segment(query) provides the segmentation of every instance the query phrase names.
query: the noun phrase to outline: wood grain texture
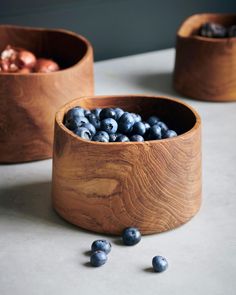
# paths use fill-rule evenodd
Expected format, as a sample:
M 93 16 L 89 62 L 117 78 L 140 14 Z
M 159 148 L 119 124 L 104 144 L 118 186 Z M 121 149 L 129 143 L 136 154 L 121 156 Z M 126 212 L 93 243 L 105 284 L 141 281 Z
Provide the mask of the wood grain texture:
M 61 66 L 62 70 L 57 72 L 51 73 L 18 74 L 0 73 L 0 162 L 10 163 L 37 160 L 52 157 L 53 130 L 55 114 L 58 109 L 72 98 L 85 95 L 93 95 L 94 91 L 93 70 L 93 52 L 92 47 L 88 41 L 83 37 L 71 32 L 63 30 L 54 30 L 30 28 L 0 25 L 0 51 L 4 49 L 7 44 L 20 47 L 25 48 L 35 53 L 37 57 L 53 58 Z
M 201 120 L 195 111 L 182 102 L 168 98 L 148 96 L 129 96 L 105 96 L 80 98 L 64 106 L 56 115 L 54 142 L 52 192 L 53 207 L 64 218 L 70 222 L 83 228 L 100 233 L 119 234 L 126 226 L 137 226 L 145 234 L 165 231 L 176 227 L 186 222 L 198 211 L 201 201 Z M 181 135 L 175 138 L 156 141 L 117 143 L 108 143 L 88 142 L 75 135 L 64 126 L 62 122 L 65 113 L 71 108 L 78 105 L 91 109 L 97 107 L 120 107 L 126 110 L 140 113 L 145 117 L 155 114 L 159 115 L 167 124 Z
M 202 100 L 213 101 L 236 101 L 236 37 L 232 38 L 225 38 L 219 39 L 202 37 L 197 35 L 197 32 L 203 23 L 208 22 L 215 22 L 223 25 L 227 27 L 236 23 L 236 14 L 199 14 L 190 17 L 183 23 L 177 33 L 176 52 L 174 75 L 174 88 L 183 95 Z

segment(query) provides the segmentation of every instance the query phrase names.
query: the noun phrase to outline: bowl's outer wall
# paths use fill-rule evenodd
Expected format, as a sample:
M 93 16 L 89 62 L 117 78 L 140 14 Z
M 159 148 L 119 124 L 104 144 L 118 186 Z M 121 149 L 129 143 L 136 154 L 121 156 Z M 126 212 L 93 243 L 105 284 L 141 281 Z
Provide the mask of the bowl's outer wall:
M 55 131 L 53 165 L 53 179 L 52 190 L 53 206 L 60 215 L 70 222 L 86 229 L 102 233 L 119 234 L 126 226 L 137 226 L 145 234 L 165 231 L 176 227 L 186 222 L 198 211 L 201 201 L 201 128 L 200 123 L 190 131 L 172 140 L 150 141 L 144 143 L 106 144 L 90 143 L 79 139 L 63 129 L 56 120 Z
M 53 133 L 55 113 L 58 109 L 72 98 L 85 95 L 92 95 L 94 91 L 93 70 L 93 52 L 91 47 L 89 47 L 86 56 L 76 65 L 68 69 L 50 74 L 30 74 L 26 75 L 16 74 L 7 74 L 9 75 L 0 74 L 0 162 L 6 163 L 30 161 L 52 157 Z M 24 32 L 27 39 L 27 33 L 32 34 L 35 29 L 28 29 Z
M 174 86 L 176 90 L 182 94 L 196 99 L 212 101 L 236 101 L 236 38 L 225 38 L 221 40 L 217 39 L 198 37 L 191 36 L 191 31 L 194 31 L 201 26 L 201 24 L 207 21 L 213 21 L 225 24 L 232 21 L 233 18 L 236 24 L 236 15 L 202 14 L 190 17 L 181 27 L 177 35 L 176 48 L 175 68 L 174 71 Z

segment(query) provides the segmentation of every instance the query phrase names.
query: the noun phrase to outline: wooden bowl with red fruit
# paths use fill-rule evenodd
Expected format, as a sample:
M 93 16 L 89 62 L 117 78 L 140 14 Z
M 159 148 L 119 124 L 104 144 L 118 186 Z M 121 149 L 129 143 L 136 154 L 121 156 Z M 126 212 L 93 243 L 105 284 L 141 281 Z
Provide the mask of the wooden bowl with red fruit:
M 0 25 L 0 163 L 12 163 L 38 160 L 52 157 L 53 130 L 55 113 L 59 107 L 67 102 L 73 97 L 94 94 L 93 61 L 93 50 L 91 44 L 83 37 L 72 32 L 64 30 L 35 28 L 6 25 Z

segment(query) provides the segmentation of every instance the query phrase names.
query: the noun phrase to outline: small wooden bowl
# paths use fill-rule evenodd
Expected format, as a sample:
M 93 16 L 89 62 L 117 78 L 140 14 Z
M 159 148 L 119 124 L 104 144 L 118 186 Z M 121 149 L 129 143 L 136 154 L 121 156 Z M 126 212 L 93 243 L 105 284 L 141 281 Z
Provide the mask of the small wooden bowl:
M 197 35 L 198 30 L 200 29 L 201 25 L 207 22 L 213 22 L 221 24 L 227 27 L 236 23 L 236 14 L 198 14 L 190 17 L 183 23 L 177 33 L 176 53 L 174 75 L 174 88 L 181 94 L 197 99 L 211 101 L 236 101 L 236 37 L 232 38 L 221 38 L 221 39 L 202 37 Z
M 54 120 L 56 111 L 73 97 L 88 95 L 93 95 L 94 90 L 93 71 L 93 52 L 92 47 L 88 41 L 83 37 L 69 31 L 61 30 L 41 29 L 1 25 L 0 28 L 0 52 L 9 44 L 13 46 L 25 48 L 35 53 L 37 57 L 42 57 L 54 59 L 61 66 L 62 70 L 51 73 L 14 74 L 10 73 L 0 73 L 0 162 L 10 163 L 37 160 L 52 157 L 53 129 Z
M 111 96 L 89 97 L 77 99 L 63 107 L 56 115 L 55 126 L 53 164 L 52 193 L 53 205 L 56 211 L 64 218 L 70 222 L 83 228 L 96 232 L 112 234 L 120 234 L 125 227 L 136 226 L 145 234 L 161 232 L 174 228 L 186 222 L 198 211 L 201 201 L 201 121 L 197 113 L 190 107 L 184 103 L 177 100 L 163 97 L 129 95 L 127 96 Z M 172 128 L 176 130 L 180 135 L 174 138 L 156 141 L 116 143 L 103 143 L 87 141 L 75 135 L 63 125 L 63 117 L 68 110 L 77 105 L 88 109 L 110 107 L 120 107 L 126 110 L 139 113 L 146 117 L 150 115 L 157 114 Z

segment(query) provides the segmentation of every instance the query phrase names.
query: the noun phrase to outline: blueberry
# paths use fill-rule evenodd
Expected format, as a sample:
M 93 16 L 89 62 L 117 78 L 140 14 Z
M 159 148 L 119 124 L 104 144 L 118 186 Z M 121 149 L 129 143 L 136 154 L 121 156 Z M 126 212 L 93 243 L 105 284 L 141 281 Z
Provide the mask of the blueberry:
M 84 109 L 80 107 L 76 107 L 71 109 L 66 113 L 65 117 L 65 121 L 66 125 L 68 123 L 76 117 L 84 117 Z
M 168 129 L 167 125 L 165 123 L 161 121 L 160 120 L 157 124 L 161 129 L 162 134 L 164 134 Z
M 130 141 L 128 137 L 126 135 L 120 134 L 122 135 L 118 135 L 116 139 L 116 142 L 129 142 Z
M 208 23 L 203 24 L 201 28 L 200 29 L 200 35 L 204 37 L 217 38 L 222 38 L 226 37 L 227 32 L 225 27 L 219 24 L 213 23 L 208 22 Z
M 114 109 L 116 113 L 116 120 L 120 120 L 118 119 L 123 115 L 124 111 L 120 108 L 116 108 Z
M 146 133 L 148 133 L 150 129 L 150 127 L 151 127 L 149 123 L 145 122 L 143 122 L 145 126 L 146 130 Z
M 133 117 L 136 123 L 137 122 L 141 122 L 142 120 L 141 116 L 140 115 L 135 113 L 131 113 L 131 114 Z
M 121 134 L 115 133 L 113 134 L 109 134 L 109 141 L 111 142 L 115 142 L 117 137 Z
M 155 125 L 153 125 L 150 129 L 149 135 L 148 138 L 152 140 L 160 139 L 162 138 L 162 134 L 161 129 L 157 124 Z
M 130 141 L 135 142 L 133 141 L 142 142 L 144 141 L 144 139 L 141 135 L 135 134 L 136 135 L 132 135 L 130 138 Z
M 228 29 L 228 37 L 236 37 L 236 25 L 234 25 L 232 26 Z
M 154 116 L 150 116 L 147 120 L 147 123 L 151 126 L 152 126 L 158 123 L 160 120 L 158 117 Z
M 177 133 L 173 130 L 168 130 L 164 133 L 163 138 L 170 138 L 178 136 L 177 135 Z
M 122 234 L 123 243 L 126 245 L 131 246 L 136 244 L 140 242 L 141 238 L 141 234 L 139 230 L 137 228 L 133 227 L 129 227 L 125 229 L 124 230 Z
M 65 124 L 67 128 L 73 131 L 73 130 L 77 130 L 80 127 L 82 127 L 82 125 L 89 122 L 87 118 L 86 117 L 82 117 L 76 116 Z
M 93 242 L 91 246 L 91 251 L 94 252 L 99 250 L 105 252 L 107 255 L 111 250 L 111 246 L 110 242 L 109 242 L 106 240 L 97 240 Z
M 118 122 L 119 127 L 119 131 L 122 133 L 126 133 L 125 134 L 129 133 L 132 129 L 133 125 L 134 125 L 135 121 L 133 117 L 130 113 L 126 112 L 124 112 L 124 113 L 120 118 Z
M 87 128 L 90 132 L 93 137 L 96 133 L 96 128 L 94 127 L 95 126 L 90 123 L 85 123 L 81 126 Z
M 97 118 L 95 114 L 92 113 L 87 116 L 87 117 L 89 121 L 93 126 L 94 124 L 94 127 L 98 130 L 100 129 L 100 125 L 101 123 L 99 119 Z
M 99 118 L 100 116 L 100 120 L 102 120 L 108 118 L 116 119 L 116 113 L 114 109 L 110 108 L 104 108 L 100 113 Z
M 93 136 L 92 140 L 94 141 L 101 142 L 109 142 L 109 134 L 107 132 L 103 131 L 99 131 Z
M 105 131 L 109 134 L 113 133 L 117 133 L 116 132 L 118 128 L 118 124 L 117 123 L 114 119 L 110 118 L 106 118 L 101 121 L 101 130 Z
M 89 110 L 84 110 L 84 116 L 87 117 L 90 113 L 91 115 L 91 111 Z
M 133 134 L 137 134 L 143 136 L 146 132 L 146 128 L 144 123 L 142 122 L 137 122 L 133 125 L 132 132 Z
M 90 112 L 93 113 L 98 119 L 100 114 L 100 113 L 102 109 L 101 108 L 97 108 L 95 109 L 94 109 Z
M 91 132 L 86 128 L 85 127 L 81 127 L 77 129 L 74 131 L 75 134 L 86 140 L 91 140 L 92 136 Z
M 153 268 L 155 272 L 161 272 L 165 271 L 168 267 L 168 263 L 166 259 L 167 258 L 165 258 L 161 256 L 155 256 L 154 258 L 153 256 L 152 262 Z
M 104 265 L 107 261 L 107 254 L 105 252 L 101 251 L 96 251 L 94 252 L 93 252 L 90 258 L 90 262 L 92 266 L 97 267 Z

